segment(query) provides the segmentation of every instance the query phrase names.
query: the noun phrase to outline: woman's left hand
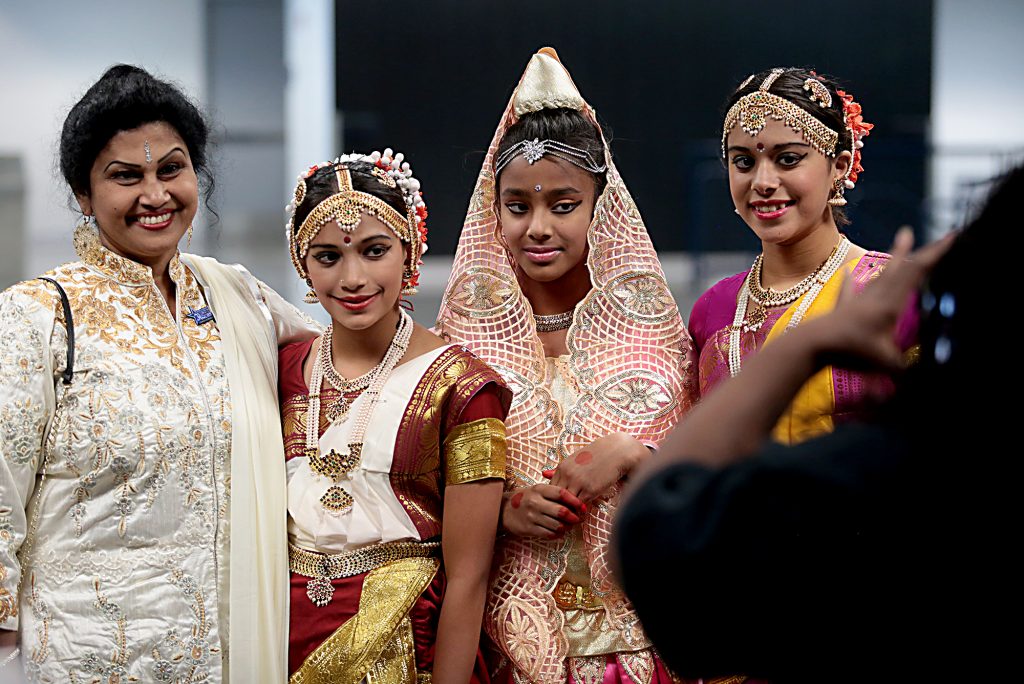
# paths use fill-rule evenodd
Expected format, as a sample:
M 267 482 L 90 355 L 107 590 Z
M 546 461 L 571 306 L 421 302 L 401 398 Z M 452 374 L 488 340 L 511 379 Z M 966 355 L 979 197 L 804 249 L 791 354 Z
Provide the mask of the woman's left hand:
M 550 484 L 566 489 L 583 501 L 587 502 L 599 497 L 615 484 L 629 474 L 649 452 L 644 445 L 631 436 L 621 433 L 614 433 L 595 440 L 585 447 L 566 458 L 556 468 L 542 472 L 544 476 L 550 478 Z

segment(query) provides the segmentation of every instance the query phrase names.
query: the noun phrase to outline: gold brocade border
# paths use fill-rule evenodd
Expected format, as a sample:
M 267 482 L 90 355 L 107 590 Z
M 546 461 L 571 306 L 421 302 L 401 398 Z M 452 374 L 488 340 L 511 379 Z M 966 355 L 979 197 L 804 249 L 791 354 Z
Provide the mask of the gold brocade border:
M 440 567 L 440 560 L 433 558 L 409 558 L 396 561 L 369 572 L 364 579 L 358 612 L 340 627 L 306 658 L 302 665 L 290 678 L 290 684 L 332 684 L 336 682 L 358 682 L 373 672 L 372 684 L 415 684 L 416 677 L 411 627 L 408 615 L 415 602 L 432 580 Z
M 402 619 L 398 628 L 387 642 L 384 648 L 365 676 L 366 684 L 414 684 L 420 682 L 416 669 L 415 652 L 411 619 L 407 615 Z
M 489 478 L 503 479 L 505 475 L 506 457 L 506 432 L 504 422 L 495 418 L 484 418 L 467 423 L 456 425 L 445 438 L 443 451 L 445 456 L 445 485 L 456 485 Z

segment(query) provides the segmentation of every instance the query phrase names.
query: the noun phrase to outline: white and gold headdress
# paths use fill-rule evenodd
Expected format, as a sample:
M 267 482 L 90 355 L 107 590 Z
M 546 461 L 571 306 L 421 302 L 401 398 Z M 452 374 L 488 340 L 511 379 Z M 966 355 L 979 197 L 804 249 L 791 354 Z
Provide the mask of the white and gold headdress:
M 288 207 L 289 219 L 286 225 L 290 253 L 294 267 L 301 278 L 309 280 L 304 261 L 311 242 L 326 224 L 335 221 L 343 231 L 351 232 L 357 228 L 363 214 L 374 216 L 391 229 L 402 242 L 410 246 L 409 255 L 403 277 L 403 295 L 416 294 L 422 255 L 427 251 L 426 206 L 419 191 L 420 183 L 412 174 L 410 164 L 405 161 L 402 153 L 394 154 L 389 147 L 383 153 L 376 151 L 369 155 L 354 153 L 312 166 L 298 178 L 293 201 Z M 407 208 L 404 215 L 381 199 L 369 193 L 358 191 L 353 188 L 348 163 L 365 162 L 373 165 L 372 173 L 383 186 L 400 189 Z M 306 197 L 306 180 L 323 168 L 333 168 L 338 186 L 338 191 L 320 202 L 312 209 L 297 229 L 294 225 L 294 213 Z

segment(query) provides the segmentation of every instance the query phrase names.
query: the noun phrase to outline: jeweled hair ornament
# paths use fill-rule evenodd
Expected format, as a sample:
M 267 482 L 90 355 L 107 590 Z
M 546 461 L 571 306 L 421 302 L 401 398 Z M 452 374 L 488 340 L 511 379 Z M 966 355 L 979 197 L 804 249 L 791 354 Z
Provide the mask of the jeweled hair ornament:
M 835 158 L 839 134 L 820 121 L 806 110 L 782 97 L 768 92 L 772 85 L 786 70 L 782 68 L 775 68 L 768 75 L 757 90 L 742 97 L 731 107 L 725 117 L 721 141 L 722 157 L 726 157 L 726 142 L 728 134 L 738 124 L 749 136 L 756 137 L 765 126 L 769 118 L 781 121 L 799 133 L 809 145 L 823 155 Z M 821 88 L 808 87 L 805 81 L 805 89 L 810 91 L 812 101 L 821 96 L 822 91 L 828 94 L 827 87 L 815 80 L 809 78 Z M 749 83 L 749 77 L 744 83 Z
M 503 169 L 517 157 L 521 155 L 531 166 L 545 156 L 553 156 L 569 162 L 583 169 L 595 174 L 604 172 L 607 168 L 606 164 L 597 162 L 590 152 L 556 140 L 540 140 L 535 138 L 531 140 L 523 140 L 508 149 L 498 157 L 495 166 L 495 175 L 500 174 Z
M 382 152 L 375 151 L 369 155 L 354 153 L 340 156 L 334 161 L 314 165 L 298 177 L 293 200 L 288 206 L 289 220 L 286 225 L 290 254 L 295 268 L 301 279 L 309 277 L 303 261 L 313 240 L 326 223 L 336 222 L 343 231 L 351 232 L 355 230 L 364 214 L 373 216 L 385 224 L 404 243 L 410 245 L 409 256 L 403 276 L 403 294 L 411 295 L 416 293 L 422 256 L 427 250 L 426 206 L 420 192 L 420 182 L 413 177 L 410 165 L 401 153 L 396 154 L 389 148 Z M 355 190 L 352 185 L 348 163 L 365 162 L 373 165 L 372 174 L 383 186 L 400 189 L 407 208 L 404 215 L 381 199 L 371 194 Z M 311 210 L 297 230 L 294 225 L 295 212 L 306 196 L 306 181 L 320 169 L 333 167 L 339 190 L 320 202 Z

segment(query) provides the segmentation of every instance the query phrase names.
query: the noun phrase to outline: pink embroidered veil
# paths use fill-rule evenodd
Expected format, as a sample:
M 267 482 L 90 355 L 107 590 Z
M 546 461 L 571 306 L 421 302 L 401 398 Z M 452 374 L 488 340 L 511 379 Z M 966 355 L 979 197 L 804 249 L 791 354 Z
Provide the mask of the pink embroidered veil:
M 437 331 L 451 341 L 465 345 L 503 375 L 515 394 L 508 420 L 508 489 L 546 482 L 540 472 L 606 433 L 625 432 L 650 445 L 659 444 L 695 400 L 696 368 L 692 346 L 639 213 L 606 148 L 607 184 L 596 204 L 588 235 L 592 290 L 576 307 L 567 338 L 570 369 L 580 394 L 576 404 L 559 409 L 545 388 L 546 365 L 530 304 L 518 285 L 514 263 L 501 241 L 493 165 L 505 131 L 527 112 L 564 107 L 578 110 L 600 130 L 594 111 L 583 99 L 553 50 L 546 48 L 533 55 L 501 118 L 489 147 L 472 197 L 437 323 Z M 498 544 L 484 629 L 512 660 L 519 674 L 532 682 L 564 682 L 567 644 L 562 634 L 563 619 L 551 593 L 566 568 L 568 541 L 508 537 Z M 592 591 L 602 599 L 611 625 L 637 650 L 650 645 L 630 604 L 611 579 L 608 556 L 611 525 L 619 488 L 594 504 L 583 522 L 583 537 L 592 576 Z

